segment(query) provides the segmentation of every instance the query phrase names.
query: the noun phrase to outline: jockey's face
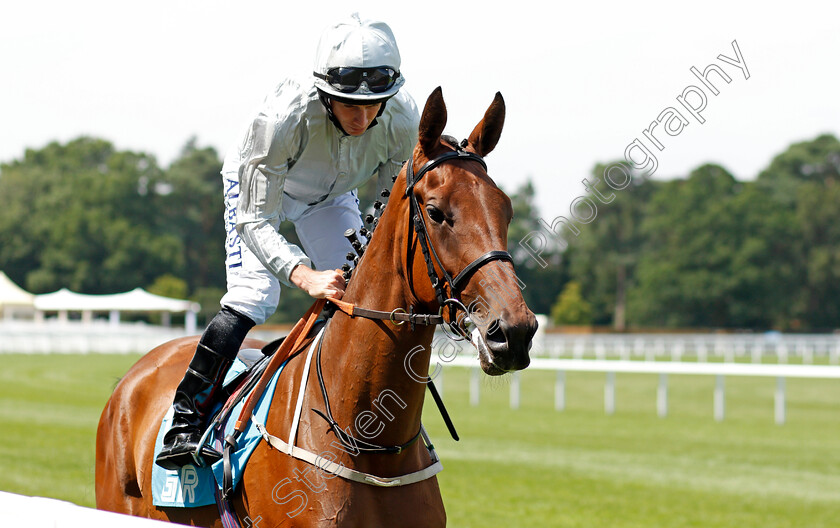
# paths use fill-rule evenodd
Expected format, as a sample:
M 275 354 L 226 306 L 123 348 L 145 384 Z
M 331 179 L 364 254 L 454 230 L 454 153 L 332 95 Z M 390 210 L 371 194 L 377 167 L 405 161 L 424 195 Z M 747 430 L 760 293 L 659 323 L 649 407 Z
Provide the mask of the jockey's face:
M 368 128 L 379 112 L 382 103 L 378 103 L 369 105 L 351 105 L 332 100 L 331 104 L 332 112 L 341 125 L 344 131 L 349 135 L 356 136 L 362 135 Z

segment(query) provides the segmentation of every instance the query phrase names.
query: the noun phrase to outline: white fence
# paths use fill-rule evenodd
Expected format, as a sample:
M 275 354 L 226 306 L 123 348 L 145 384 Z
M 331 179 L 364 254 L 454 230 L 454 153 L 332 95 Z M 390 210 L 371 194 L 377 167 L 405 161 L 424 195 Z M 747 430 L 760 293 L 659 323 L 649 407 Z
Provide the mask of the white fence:
M 542 340 L 534 344 L 532 356 L 557 358 L 592 359 L 643 359 L 650 361 L 665 359 L 680 361 L 686 358 L 702 362 L 713 360 L 734 361 L 738 359 L 746 359 L 754 363 L 760 363 L 768 359 L 780 363 L 785 363 L 794 358 L 802 363 L 809 364 L 821 357 L 832 364 L 840 364 L 840 334 L 781 334 L 774 331 L 762 334 L 546 334 Z
M 716 376 L 713 400 L 714 418 L 722 422 L 725 414 L 725 376 L 776 377 L 775 406 L 775 422 L 780 425 L 786 422 L 786 378 L 840 379 L 840 366 L 731 363 L 711 363 L 656 361 L 588 360 L 541 358 L 533 358 L 528 370 L 556 371 L 554 408 L 559 411 L 565 410 L 565 373 L 569 371 L 605 373 L 604 406 L 606 413 L 611 414 L 615 411 L 615 373 L 659 374 L 656 405 L 659 416 L 666 417 L 668 410 L 668 374 Z M 476 359 L 460 356 L 439 364 L 446 366 L 469 367 L 472 371 L 470 385 L 470 403 L 478 406 L 481 374 Z M 510 407 L 516 409 L 520 404 L 520 374 L 511 374 L 510 396 Z M 443 387 L 443 369 L 435 382 Z
M 668 406 L 668 374 L 715 375 L 714 416 L 721 421 L 725 413 L 725 376 L 759 376 L 776 378 L 775 415 L 776 423 L 785 423 L 785 378 L 840 378 L 840 335 L 750 334 L 547 334 L 541 332 L 536 338 L 531 354 L 531 370 L 549 370 L 557 372 L 554 407 L 561 411 L 565 406 L 565 371 L 605 372 L 606 376 L 605 389 L 605 409 L 609 414 L 615 410 L 615 373 L 640 373 L 659 374 L 656 412 L 665 417 Z M 95 324 L 91 325 L 0 322 L 0 353 L 145 353 L 162 343 L 186 335 L 183 329 L 137 324 Z M 438 334 L 433 347 L 440 353 L 441 345 L 448 347 L 445 356 L 460 352 L 448 365 L 475 367 L 476 362 L 466 358 L 475 352 L 469 344 L 455 343 Z M 519 406 L 519 375 L 513 374 L 511 382 L 511 407 Z M 471 402 L 478 403 L 479 374 L 476 366 L 471 382 Z M 269 340 L 281 335 L 252 333 L 252 337 Z M 787 364 L 789 360 L 800 364 Z
M 0 321 L 0 353 L 25 353 L 29 354 L 50 353 L 114 353 L 118 354 L 145 353 L 166 341 L 187 335 L 183 328 L 124 323 L 115 325 L 104 322 L 96 322 L 91 324 L 47 322 L 41 324 L 29 322 Z
M 840 334 L 782 334 L 773 332 L 762 334 L 565 334 L 538 332 L 530 356 L 548 358 L 644 360 L 699 361 L 741 361 L 786 363 L 790 361 L 806 364 L 817 362 L 840 364 Z M 145 353 L 161 343 L 188 334 L 183 328 L 124 323 L 115 325 L 100 320 L 87 325 L 77 323 L 0 321 L 0 353 Z M 269 340 L 279 337 L 280 333 L 255 330 L 248 335 L 260 339 Z M 442 333 L 438 332 L 436 342 L 446 341 Z
M 121 323 L 115 324 L 103 321 L 95 321 L 90 324 L 50 321 L 40 323 L 28 321 L 0 321 L 0 353 L 46 354 L 50 353 L 69 354 L 103 353 L 110 354 L 145 354 L 162 343 L 178 338 L 190 335 L 185 328 L 160 326 L 141 323 Z M 257 327 L 249 333 L 249 337 L 270 341 L 285 334 L 285 332 L 272 329 L 268 330 Z M 203 332 L 202 327 L 195 332 Z
M 111 528 L 115 527 L 136 528 L 171 528 L 184 525 L 167 523 L 86 508 L 64 501 L 40 497 L 31 497 L 4 492 L 0 492 L 0 526 L 6 527 L 45 528 Z

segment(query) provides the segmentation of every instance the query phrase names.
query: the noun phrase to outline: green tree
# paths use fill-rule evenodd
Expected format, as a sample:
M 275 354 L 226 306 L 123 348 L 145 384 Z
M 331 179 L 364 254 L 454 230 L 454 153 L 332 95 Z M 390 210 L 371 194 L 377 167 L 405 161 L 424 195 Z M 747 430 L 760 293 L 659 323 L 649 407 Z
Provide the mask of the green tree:
M 840 201 L 840 182 L 828 177 L 824 182 L 809 182 L 801 184 L 798 189 L 795 216 L 798 229 L 796 240 L 791 246 L 796 259 L 797 294 L 792 306 L 791 318 L 795 326 L 816 329 L 830 329 L 840 327 L 840 211 L 837 206 Z
M 536 189 L 531 180 L 527 180 L 509 195 L 512 204 L 514 215 L 508 230 L 508 250 L 512 255 L 517 276 L 524 285 L 522 293 L 527 304 L 534 313 L 548 314 L 563 286 L 568 281 L 568 252 L 564 255 L 558 247 L 547 249 L 542 256 L 547 263 L 546 267 L 540 266 L 519 244 L 530 232 L 540 230 L 540 214 L 535 202 Z
M 631 173 L 631 183 L 623 190 L 614 190 L 603 183 L 604 170 L 617 164 L 596 164 L 593 170 L 590 185 L 593 190 L 586 196 L 597 209 L 596 217 L 586 225 L 578 225 L 581 233 L 576 237 L 571 237 L 571 277 L 580 284 L 592 307 L 592 319 L 597 324 L 612 324 L 616 330 L 624 330 L 628 319 L 627 306 L 628 291 L 633 287 L 636 266 L 645 243 L 645 236 L 641 228 L 650 197 L 660 184 L 637 173 Z
M 223 192 L 220 170 L 221 162 L 215 149 L 210 147 L 198 148 L 196 139 L 192 138 L 184 146 L 178 158 L 170 166 L 164 174 L 165 183 L 161 187 L 164 219 L 169 231 L 181 241 L 180 261 L 184 263 L 182 269 L 173 269 L 172 272 L 186 281 L 190 293 L 202 288 L 212 287 L 219 288 L 225 286 L 224 249 L 225 234 Z
M 784 262 L 791 270 L 786 290 L 792 292 L 785 304 L 785 326 L 800 329 L 831 329 L 840 326 L 840 230 L 840 211 L 836 206 L 840 191 L 840 142 L 834 136 L 825 134 L 808 141 L 795 143 L 774 158 L 767 168 L 760 173 L 757 181 L 760 186 L 775 197 L 780 214 L 790 215 L 788 221 L 795 232 L 787 248 L 790 258 Z
M 551 318 L 555 325 L 587 325 L 592 323 L 592 310 L 590 305 L 584 299 L 581 293 L 581 285 L 575 281 L 568 281 L 564 287 L 551 311 Z
M 188 295 L 188 287 L 186 281 L 170 274 L 159 276 L 146 290 L 153 294 L 176 299 L 185 299 Z
M 651 207 L 644 223 L 647 245 L 637 271 L 638 286 L 630 299 L 637 324 L 676 327 L 769 327 L 783 320 L 782 308 L 789 297 L 788 287 L 791 277 L 789 246 L 793 235 L 791 216 L 780 209 L 772 195 L 753 183 L 741 183 L 719 165 L 708 164 L 695 169 L 687 179 L 667 182 L 651 199 Z
M 23 159 L 0 166 L 0 190 L 9 202 L 0 213 L 0 266 L 11 278 L 37 294 L 65 287 L 85 293 L 111 293 L 149 284 L 157 277 L 179 267 L 179 239 L 165 229 L 160 213 L 161 201 L 156 189 L 162 174 L 153 157 L 146 154 L 115 150 L 107 141 L 83 137 L 65 144 L 52 143 L 39 150 L 27 150 Z
M 198 317 L 200 322 L 208 323 L 216 314 L 220 309 L 220 301 L 226 292 L 226 288 L 216 287 L 207 287 L 203 288 L 199 288 L 188 297 L 199 304 L 201 308 Z
M 834 135 L 824 134 L 812 140 L 795 143 L 788 147 L 785 151 L 774 157 L 768 167 L 759 173 L 757 180 L 761 186 L 767 188 L 779 202 L 794 207 L 799 185 L 805 183 L 823 183 L 828 180 L 840 181 L 840 143 Z

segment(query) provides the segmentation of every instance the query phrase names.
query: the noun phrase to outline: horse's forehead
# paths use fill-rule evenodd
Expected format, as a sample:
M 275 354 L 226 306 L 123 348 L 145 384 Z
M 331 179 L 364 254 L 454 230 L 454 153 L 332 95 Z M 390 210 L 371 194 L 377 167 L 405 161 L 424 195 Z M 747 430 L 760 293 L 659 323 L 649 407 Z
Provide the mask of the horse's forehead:
M 451 205 L 467 207 L 474 204 L 479 204 L 492 207 L 512 214 L 510 199 L 495 183 L 489 175 L 474 162 L 458 160 L 442 164 L 426 175 L 427 181 L 426 193 L 439 200 L 444 200 Z
M 428 190 L 435 190 L 447 194 L 458 195 L 457 191 L 462 190 L 468 187 L 475 191 L 481 189 L 495 190 L 499 188 L 486 172 L 482 170 L 476 162 L 467 160 L 451 160 L 440 165 L 427 174 Z
M 425 174 L 423 178 L 426 192 L 435 192 L 437 198 L 457 202 L 464 201 L 468 203 L 475 201 L 476 195 L 499 201 L 498 206 L 508 210 L 512 216 L 512 210 L 509 197 L 498 187 L 486 171 L 476 161 L 455 159 L 444 162 Z M 427 162 L 455 149 L 458 143 L 455 138 L 442 135 L 436 149 L 430 152 L 425 152 L 419 148 L 415 153 L 414 166 L 421 167 Z M 463 149 L 475 153 L 469 144 Z

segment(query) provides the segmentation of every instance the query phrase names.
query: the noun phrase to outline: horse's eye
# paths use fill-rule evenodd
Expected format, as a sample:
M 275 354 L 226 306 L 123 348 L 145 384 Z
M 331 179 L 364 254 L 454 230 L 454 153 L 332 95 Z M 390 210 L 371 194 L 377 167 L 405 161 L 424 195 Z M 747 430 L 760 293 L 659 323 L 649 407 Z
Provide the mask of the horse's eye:
M 442 223 L 445 219 L 445 216 L 443 212 L 435 206 L 429 205 L 426 209 L 430 219 L 434 222 L 438 224 Z

